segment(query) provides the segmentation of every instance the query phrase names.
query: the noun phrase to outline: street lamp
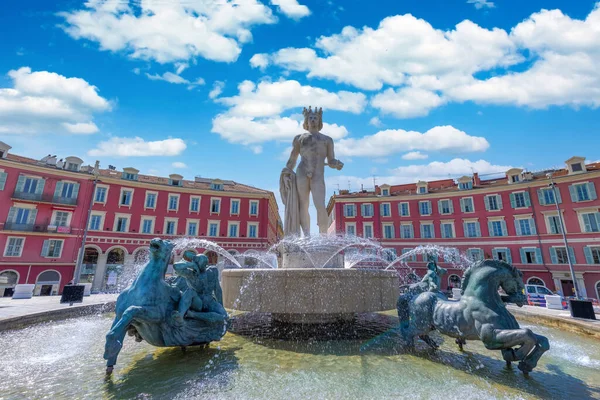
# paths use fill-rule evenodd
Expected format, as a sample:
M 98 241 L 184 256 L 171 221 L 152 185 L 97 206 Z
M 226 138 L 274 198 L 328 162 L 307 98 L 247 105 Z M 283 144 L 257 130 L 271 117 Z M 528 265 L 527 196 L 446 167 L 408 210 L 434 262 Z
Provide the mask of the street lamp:
M 573 282 L 575 293 L 576 298 L 579 299 L 582 297 L 577 282 L 573 265 L 571 258 L 568 244 L 567 240 L 565 227 L 560 208 L 558 202 L 557 190 L 556 185 L 553 180 L 553 176 L 552 173 L 548 173 L 547 176 L 550 180 L 549 186 L 553 189 L 554 201 L 557 211 L 564 243 L 566 255 L 570 270 L 571 276 Z

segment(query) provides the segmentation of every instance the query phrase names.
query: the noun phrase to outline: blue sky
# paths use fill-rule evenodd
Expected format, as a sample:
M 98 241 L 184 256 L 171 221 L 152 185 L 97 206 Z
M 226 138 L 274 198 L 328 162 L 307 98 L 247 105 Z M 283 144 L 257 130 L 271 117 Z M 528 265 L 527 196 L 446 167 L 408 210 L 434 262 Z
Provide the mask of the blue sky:
M 225 1 L 185 0 L 100 0 L 80 1 L 4 0 L 0 20 L 0 140 L 13 146 L 13 152 L 39 158 L 51 152 L 61 157 L 76 155 L 90 163 L 99 158 L 102 166 L 135 167 L 148 174 L 217 177 L 275 190 L 293 136 L 302 132 L 299 118 L 303 105 L 323 106 L 326 133 L 335 138 L 338 158 L 345 163 L 344 171 L 327 170 L 328 189 L 372 187 L 374 175 L 378 184 L 456 177 L 475 171 L 486 175 L 518 165 L 532 170 L 558 166 L 574 154 L 597 160 L 600 93 L 600 8 L 591 0 L 566 1 L 450 0 L 401 1 L 245 0 L 233 7 Z

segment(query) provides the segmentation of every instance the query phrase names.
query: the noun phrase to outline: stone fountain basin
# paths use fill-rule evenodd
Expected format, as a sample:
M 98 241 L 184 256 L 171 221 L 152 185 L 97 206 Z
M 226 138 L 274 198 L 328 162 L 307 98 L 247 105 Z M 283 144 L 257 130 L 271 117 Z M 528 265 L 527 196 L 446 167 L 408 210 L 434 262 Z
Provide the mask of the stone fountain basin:
M 355 314 L 390 310 L 396 308 L 396 303 L 399 293 L 399 278 L 396 271 L 328 268 L 319 269 L 292 268 L 284 269 L 230 269 L 222 271 L 222 281 L 224 305 L 227 308 L 242 311 L 265 313 L 272 313 L 273 319 L 285 322 L 308 323 L 326 323 L 353 318 Z

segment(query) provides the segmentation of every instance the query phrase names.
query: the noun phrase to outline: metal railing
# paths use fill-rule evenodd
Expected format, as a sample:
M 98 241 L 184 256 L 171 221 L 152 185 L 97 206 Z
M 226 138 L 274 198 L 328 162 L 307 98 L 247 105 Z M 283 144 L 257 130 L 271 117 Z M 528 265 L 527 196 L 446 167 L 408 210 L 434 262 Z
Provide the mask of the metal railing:
M 51 194 L 41 194 L 33 193 L 18 191 L 14 191 L 11 198 L 16 199 L 32 201 L 36 201 L 52 203 L 66 205 L 70 205 L 74 206 L 77 205 L 77 198 L 73 198 L 58 196 Z
M 34 232 L 49 232 L 63 234 L 67 234 L 71 233 L 71 228 L 68 226 L 60 226 L 44 224 L 28 224 L 18 223 L 10 221 L 5 221 L 3 229 L 9 231 Z

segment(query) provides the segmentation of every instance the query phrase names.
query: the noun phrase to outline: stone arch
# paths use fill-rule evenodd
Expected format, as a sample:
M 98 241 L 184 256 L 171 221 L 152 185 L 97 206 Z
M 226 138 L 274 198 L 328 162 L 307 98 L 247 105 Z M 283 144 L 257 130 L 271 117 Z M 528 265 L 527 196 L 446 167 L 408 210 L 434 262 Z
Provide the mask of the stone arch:
M 258 254 L 258 250 L 248 249 L 250 250 L 246 250 L 243 254 L 244 258 L 244 266 L 247 267 L 256 267 L 258 264 L 258 259 L 254 257 L 246 257 L 249 255 L 253 255 Z
M 448 288 L 452 289 L 453 288 L 461 288 L 461 279 L 458 275 L 454 274 L 450 274 L 447 279 L 448 283 Z
M 541 286 L 546 286 L 544 280 L 536 276 L 533 276 L 527 279 L 527 284 Z
M 89 248 L 91 249 L 95 249 L 98 253 L 99 255 L 103 254 L 103 253 L 102 249 L 98 246 L 93 244 L 86 244 L 84 248 L 84 250 Z
M 59 271 L 52 269 L 48 269 L 39 273 L 36 278 L 36 283 L 47 282 L 53 282 L 60 283 L 61 277 L 61 275 Z M 40 280 L 40 278 L 44 278 L 44 280 Z M 58 278 L 56 279 L 49 279 L 51 278 Z M 50 273 L 55 273 L 53 274 Z
M 132 253 L 134 261 L 135 264 L 139 264 L 147 262 L 149 259 L 149 251 L 147 247 L 140 247 L 135 249 Z
M 61 273 L 53 269 L 48 269 L 41 272 L 37 275 L 36 280 L 34 294 L 41 296 L 49 296 L 54 294 L 58 294 L 61 278 Z
M 7 269 L 0 272 L 0 277 L 6 278 L 6 281 L 0 279 L 0 297 L 11 297 L 13 293 L 14 287 L 19 283 L 20 275 L 18 271 L 11 269 Z
M 124 251 L 124 255 L 126 256 L 129 255 L 129 252 L 126 247 L 125 247 L 121 245 L 115 245 L 110 247 L 104 252 L 107 254 L 116 249 L 120 249 Z
M 209 265 L 216 265 L 218 262 L 218 257 L 219 257 L 217 253 L 211 250 L 205 250 L 203 254 L 206 255 L 209 261 Z

